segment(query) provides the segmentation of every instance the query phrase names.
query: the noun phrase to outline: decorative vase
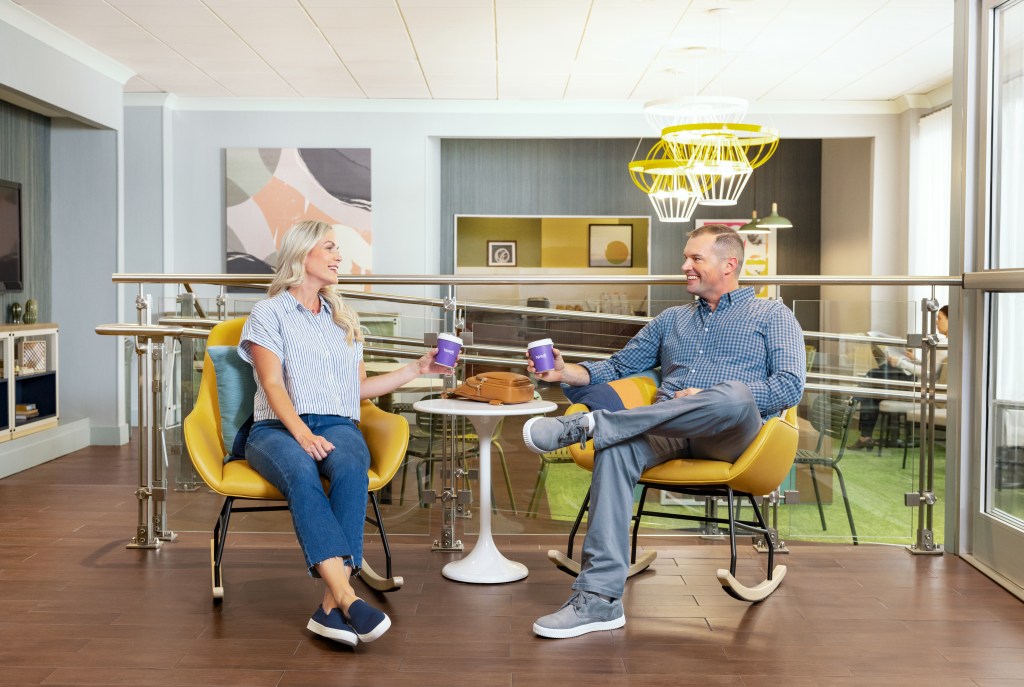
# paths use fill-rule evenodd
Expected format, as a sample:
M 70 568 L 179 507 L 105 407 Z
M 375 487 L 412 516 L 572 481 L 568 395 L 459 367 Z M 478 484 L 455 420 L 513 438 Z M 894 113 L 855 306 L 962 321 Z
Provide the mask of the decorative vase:
M 31 298 L 26 301 L 24 308 L 23 321 L 26 324 L 35 324 L 38 319 L 38 304 L 36 300 Z
M 21 304 L 17 302 L 13 302 L 9 307 L 10 320 L 12 324 L 22 324 L 22 316 L 23 310 Z

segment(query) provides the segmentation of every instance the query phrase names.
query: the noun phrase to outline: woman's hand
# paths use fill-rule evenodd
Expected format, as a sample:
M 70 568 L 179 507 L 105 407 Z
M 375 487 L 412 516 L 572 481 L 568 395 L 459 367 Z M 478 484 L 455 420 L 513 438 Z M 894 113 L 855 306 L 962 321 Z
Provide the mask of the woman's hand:
M 417 369 L 419 375 L 430 374 L 441 374 L 450 375 L 454 374 L 454 368 L 450 368 L 437 364 L 434 360 L 438 352 L 438 348 L 433 348 L 416 361 Z
M 315 435 L 309 430 L 295 438 L 305 452 L 318 462 L 324 459 L 335 448 L 333 444 L 322 436 Z

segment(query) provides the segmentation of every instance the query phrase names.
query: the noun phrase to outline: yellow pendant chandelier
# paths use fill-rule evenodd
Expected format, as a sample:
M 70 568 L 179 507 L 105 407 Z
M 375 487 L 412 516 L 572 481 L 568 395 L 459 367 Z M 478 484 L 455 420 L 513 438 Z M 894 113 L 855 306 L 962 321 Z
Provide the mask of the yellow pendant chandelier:
M 779 138 L 776 130 L 752 124 L 719 122 L 698 122 L 665 127 L 660 141 L 652 147 L 645 159 L 631 162 L 628 167 L 634 184 L 648 195 L 661 221 L 676 222 L 689 221 L 697 205 L 726 206 L 735 205 L 754 169 L 764 164 L 775 152 Z M 666 197 L 671 197 L 674 202 L 667 205 Z

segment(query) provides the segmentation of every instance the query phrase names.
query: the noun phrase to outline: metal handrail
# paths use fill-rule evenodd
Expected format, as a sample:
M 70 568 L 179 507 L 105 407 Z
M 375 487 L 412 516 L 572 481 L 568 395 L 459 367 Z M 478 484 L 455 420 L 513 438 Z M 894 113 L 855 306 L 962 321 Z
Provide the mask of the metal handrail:
M 651 285 L 686 284 L 685 274 L 670 275 L 630 275 L 620 276 L 606 275 L 596 276 L 574 275 L 523 275 L 498 277 L 490 275 L 338 275 L 338 284 L 440 285 L 445 286 L 484 285 L 615 284 Z M 845 285 L 964 286 L 964 275 L 956 276 L 850 275 L 844 276 L 802 275 L 776 275 L 772 276 L 740 276 L 740 283 L 746 285 Z M 223 286 L 266 286 L 273 279 L 273 275 L 231 274 L 187 274 L 119 273 L 112 276 L 113 283 L 156 284 L 199 284 Z

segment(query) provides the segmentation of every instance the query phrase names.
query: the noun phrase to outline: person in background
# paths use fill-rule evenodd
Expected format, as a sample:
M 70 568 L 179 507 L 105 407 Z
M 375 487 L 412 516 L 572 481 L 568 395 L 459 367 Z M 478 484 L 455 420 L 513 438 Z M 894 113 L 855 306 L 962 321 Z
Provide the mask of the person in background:
M 524 426 L 524 442 L 530 450 L 541 454 L 593 436 L 595 455 L 587 533 L 583 545 L 581 573 L 573 585 L 574 594 L 559 610 L 536 621 L 532 630 L 541 637 L 564 638 L 621 627 L 626 623 L 622 602 L 629 562 L 629 525 L 633 510 L 633 490 L 643 470 L 675 458 L 691 456 L 734 462 L 759 432 L 764 421 L 799 403 L 806 378 L 806 356 L 802 331 L 792 312 L 780 301 L 757 299 L 753 287 L 738 287 L 744 252 L 744 240 L 729 226 L 711 224 L 692 231 L 684 249 L 687 292 L 698 297 L 693 302 L 664 310 L 608 360 L 578 364 L 566 363 L 555 348 L 555 370 L 537 374 L 531 360 L 527 368 L 540 379 L 578 386 L 602 383 L 660 366 L 662 378 L 654 404 L 616 412 L 600 410 L 567 416 L 531 418 Z
M 245 456 L 251 466 L 285 495 L 309 574 L 325 581 L 323 599 L 306 626 L 314 633 L 350 646 L 377 639 L 390 628 L 390 617 L 358 598 L 350 583 L 351 574 L 361 566 L 370 455 L 358 426 L 361 400 L 388 394 L 419 375 L 451 371 L 434 363 L 435 349 L 396 371 L 368 378 L 362 361 L 363 339 L 356 313 L 346 306 L 335 290 L 341 257 L 333 228 L 325 222 L 303 221 L 290 228 L 280 247 L 277 270 L 266 299 L 257 303 L 244 326 L 238 349 L 240 355 L 253 365 L 257 386 L 254 402 L 254 422 L 245 447 Z M 326 494 L 320 478 L 330 482 Z
M 875 379 L 882 379 L 911 381 L 921 376 L 921 363 L 916 357 L 916 350 L 907 348 L 905 355 L 888 355 L 885 363 L 867 372 L 866 376 Z M 859 438 L 847 447 L 853 450 L 870 450 L 874 448 L 873 432 L 879 416 L 879 399 L 861 398 L 860 403 L 858 427 Z M 940 342 L 947 343 L 948 325 L 948 305 L 943 305 L 937 315 L 936 326 Z M 936 371 L 940 370 L 946 361 L 947 350 L 936 350 Z

